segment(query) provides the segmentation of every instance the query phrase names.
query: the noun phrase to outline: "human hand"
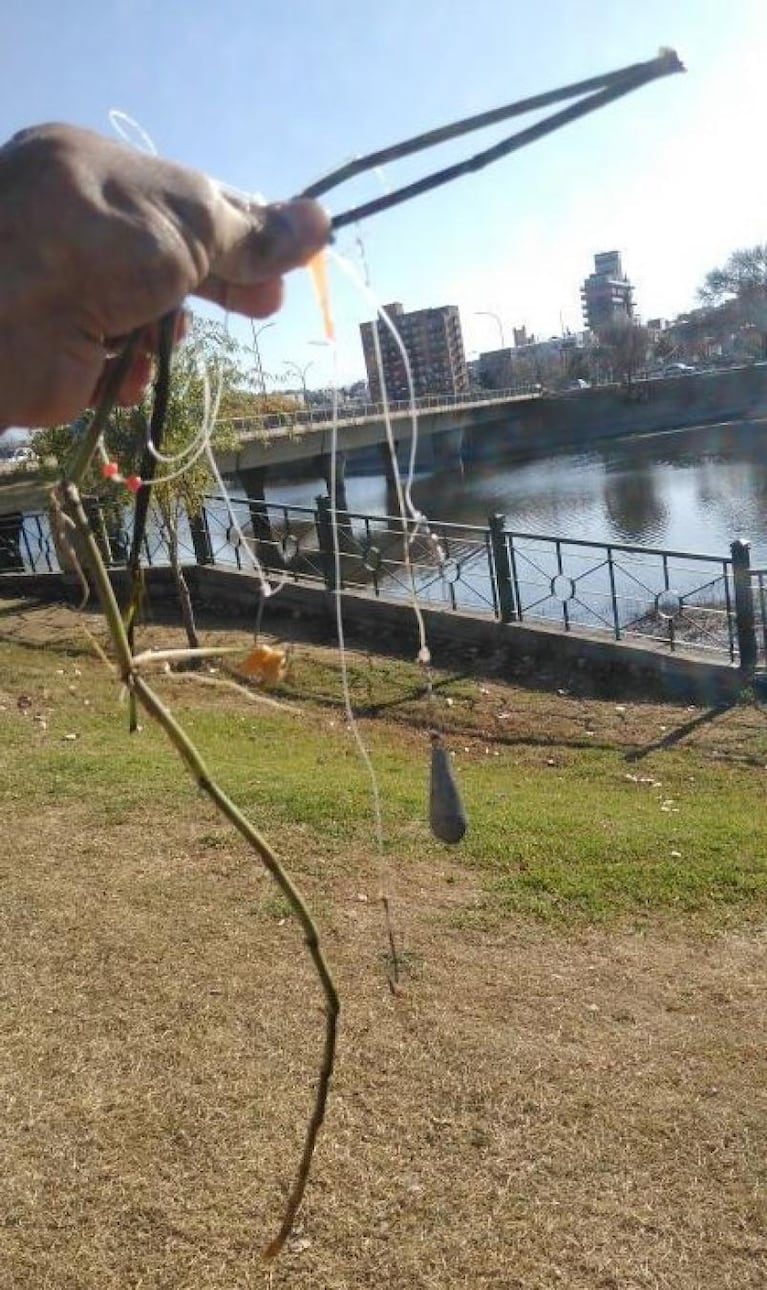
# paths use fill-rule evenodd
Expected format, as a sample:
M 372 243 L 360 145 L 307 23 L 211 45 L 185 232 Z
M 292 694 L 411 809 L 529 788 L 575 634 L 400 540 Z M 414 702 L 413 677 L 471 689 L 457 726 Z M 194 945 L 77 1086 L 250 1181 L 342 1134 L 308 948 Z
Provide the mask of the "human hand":
M 135 329 L 146 329 L 118 398 L 125 403 L 138 401 L 151 375 L 154 325 L 191 292 L 249 317 L 267 317 L 282 305 L 282 274 L 303 264 L 329 240 L 329 220 L 318 203 L 303 199 L 261 207 L 226 193 L 204 175 L 165 160 L 136 152 L 95 133 L 65 125 L 46 125 L 22 131 L 0 149 L 0 425 L 39 426 L 69 420 L 91 403 L 110 356 Z

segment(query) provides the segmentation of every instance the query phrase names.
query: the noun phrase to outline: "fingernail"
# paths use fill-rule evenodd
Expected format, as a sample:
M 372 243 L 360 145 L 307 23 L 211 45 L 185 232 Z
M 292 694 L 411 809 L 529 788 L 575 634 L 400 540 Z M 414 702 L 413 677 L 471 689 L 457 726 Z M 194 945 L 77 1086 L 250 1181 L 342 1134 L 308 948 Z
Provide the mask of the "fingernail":
M 330 233 L 330 219 L 320 204 L 310 199 L 298 199 L 282 205 L 269 207 L 267 222 L 263 233 L 269 242 L 269 253 L 276 258 L 291 257 L 313 253 L 327 243 Z

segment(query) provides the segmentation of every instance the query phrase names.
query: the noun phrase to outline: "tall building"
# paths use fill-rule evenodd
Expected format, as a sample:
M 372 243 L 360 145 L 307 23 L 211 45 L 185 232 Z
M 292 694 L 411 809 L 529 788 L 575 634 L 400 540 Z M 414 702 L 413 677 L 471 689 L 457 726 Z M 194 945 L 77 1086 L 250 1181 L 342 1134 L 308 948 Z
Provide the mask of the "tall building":
M 633 287 L 623 272 L 620 253 L 616 251 L 594 254 L 594 272 L 586 278 L 581 290 L 584 317 L 587 327 L 593 332 L 614 322 L 630 320 L 634 315 Z
M 403 343 L 410 362 L 415 395 L 420 396 L 435 393 L 461 393 L 469 390 L 469 380 L 464 351 L 459 313 L 456 306 L 445 306 L 406 313 L 400 303 L 396 302 L 385 307 Z M 383 371 L 388 398 L 401 401 L 409 396 L 404 361 L 393 336 L 381 320 L 360 324 L 360 330 L 371 399 L 380 402 L 382 392 L 375 352 L 374 326 L 379 338 Z

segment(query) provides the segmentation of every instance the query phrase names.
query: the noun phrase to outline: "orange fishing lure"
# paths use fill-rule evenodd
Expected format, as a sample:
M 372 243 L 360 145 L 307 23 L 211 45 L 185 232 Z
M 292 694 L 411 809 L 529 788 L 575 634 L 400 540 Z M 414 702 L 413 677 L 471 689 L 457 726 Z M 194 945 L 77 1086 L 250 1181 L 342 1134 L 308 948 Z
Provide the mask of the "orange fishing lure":
M 324 333 L 327 341 L 335 341 L 336 335 L 330 305 L 326 254 L 324 249 L 316 253 L 308 262 L 306 266 L 309 272 L 322 316 Z
M 256 679 L 265 684 L 274 685 L 282 680 L 287 670 L 288 660 L 286 651 L 278 647 L 272 647 L 265 644 L 257 644 L 254 648 L 238 666 L 238 670 L 246 676 Z

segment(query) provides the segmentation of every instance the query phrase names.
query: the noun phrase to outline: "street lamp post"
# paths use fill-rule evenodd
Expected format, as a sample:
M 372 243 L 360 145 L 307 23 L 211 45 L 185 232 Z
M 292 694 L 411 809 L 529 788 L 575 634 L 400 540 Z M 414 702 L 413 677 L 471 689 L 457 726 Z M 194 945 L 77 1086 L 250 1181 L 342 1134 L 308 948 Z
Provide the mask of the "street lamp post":
M 502 349 L 506 348 L 504 328 L 501 318 L 497 313 L 490 311 L 475 311 L 476 316 L 488 316 L 495 320 L 497 327 L 498 327 Z
M 289 360 L 285 360 L 282 365 L 291 370 L 297 374 L 301 382 L 304 404 L 304 408 L 308 407 L 306 378 L 306 374 L 313 364 L 313 360 L 302 367 L 297 363 Z
M 276 325 L 274 322 L 267 322 L 256 330 L 255 323 L 251 321 L 252 334 L 257 374 L 260 384 L 262 396 L 265 398 L 267 393 L 266 386 L 266 381 L 258 341 L 258 337 L 266 330 Z

